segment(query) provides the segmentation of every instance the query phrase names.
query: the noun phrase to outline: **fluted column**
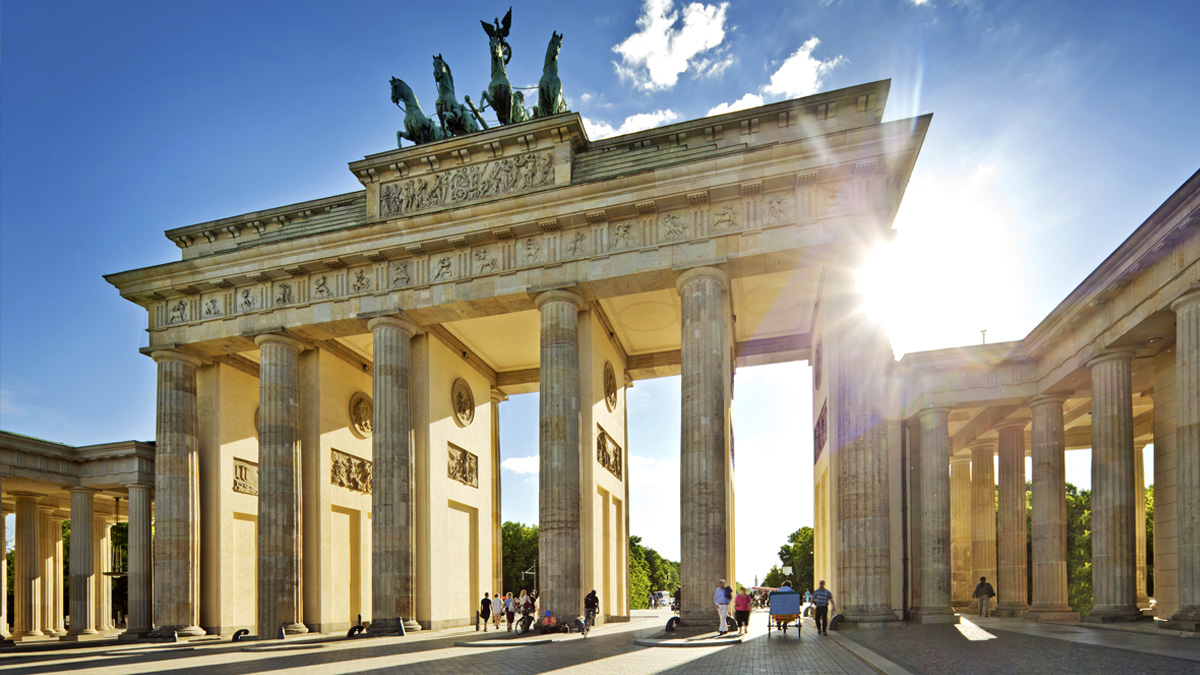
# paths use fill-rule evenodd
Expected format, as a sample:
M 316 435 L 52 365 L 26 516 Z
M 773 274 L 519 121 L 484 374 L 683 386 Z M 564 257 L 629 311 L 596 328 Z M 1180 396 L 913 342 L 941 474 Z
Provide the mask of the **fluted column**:
M 948 408 L 930 408 L 919 411 L 918 417 L 921 431 L 920 452 L 918 460 L 921 495 L 920 504 L 920 546 L 921 602 L 914 614 L 918 622 L 925 623 L 955 621 L 951 605 L 950 494 L 949 458 L 950 442 L 948 427 Z
M 1090 617 L 1099 620 L 1116 620 L 1140 617 L 1136 604 L 1134 540 L 1134 511 L 1136 501 L 1133 464 L 1134 460 L 1132 411 L 1131 352 L 1115 352 L 1098 357 L 1089 363 L 1092 378 L 1092 530 L 1094 603 Z
M 1170 618 L 1177 626 L 1194 630 L 1200 627 L 1200 289 L 1194 289 L 1171 304 L 1176 316 L 1176 479 L 1178 578 L 1179 610 Z
M 38 496 L 26 493 L 19 493 L 15 495 L 14 581 L 13 638 L 41 636 L 41 592 L 42 570 L 40 547 L 41 542 L 39 522 Z
M 972 548 L 972 494 L 970 456 L 963 455 L 952 459 L 950 463 L 950 487 L 951 595 L 952 605 L 957 608 L 964 608 L 970 605 L 975 582 L 972 576 L 973 571 L 971 558 Z
M 51 514 L 51 524 L 50 533 L 53 556 L 51 565 L 54 587 L 51 616 L 54 633 L 59 636 L 66 635 L 66 611 L 67 607 L 64 596 L 65 568 L 65 556 L 63 536 L 63 525 L 67 520 L 57 511 Z
M 681 547 L 682 622 L 694 626 L 708 626 L 716 621 L 712 600 L 713 590 L 719 581 L 727 577 L 729 566 L 727 540 L 731 525 L 727 508 L 726 452 L 728 444 L 726 379 L 730 376 L 724 353 L 729 322 L 724 297 L 728 284 L 727 276 L 720 269 L 703 267 L 688 270 L 677 279 L 677 289 L 681 297 Z
M 76 487 L 70 489 L 71 499 L 70 582 L 70 636 L 94 635 L 98 632 L 95 628 L 94 544 L 93 539 L 94 491 L 88 488 Z
M 999 426 L 999 480 L 997 548 L 998 549 L 997 613 L 1002 616 L 1019 616 L 1028 609 L 1027 560 L 1027 550 L 1024 429 L 1026 423 L 1023 421 Z
M 384 317 L 371 320 L 368 324 L 373 336 L 373 393 L 372 442 L 373 469 L 372 502 L 372 612 L 370 632 L 374 634 L 393 634 L 399 632 L 394 618 L 404 618 L 409 629 L 420 627 L 415 622 L 415 574 L 414 459 L 412 442 L 411 339 L 421 331 L 416 324 L 402 318 Z
M 505 593 L 503 586 L 503 554 L 502 535 L 503 529 L 501 489 L 500 427 L 499 404 L 508 399 L 498 388 L 490 391 L 492 478 L 492 585 L 496 592 Z
M 300 400 L 298 363 L 303 344 L 291 338 L 277 334 L 258 335 L 255 340 L 260 349 L 260 404 L 259 481 L 257 553 L 258 557 L 257 634 L 261 639 L 276 638 L 281 626 L 287 634 L 307 633 L 307 629 L 302 622 L 301 552 L 300 445 L 299 404 Z
M 41 581 L 39 602 L 41 606 L 39 628 L 43 634 L 52 636 L 58 634 L 55 629 L 56 621 L 54 615 L 56 610 L 55 597 L 55 540 L 53 532 L 53 502 L 39 504 L 38 515 L 39 527 L 40 575 Z
M 1068 605 L 1066 546 L 1065 445 L 1063 407 L 1065 397 L 1041 396 L 1031 403 L 1032 419 L 1032 552 L 1033 600 L 1027 616 L 1041 620 L 1068 619 L 1074 616 Z
M 152 560 L 151 485 L 134 483 L 128 485 L 128 581 L 127 602 L 128 614 L 126 636 L 132 637 L 149 634 L 152 630 L 153 572 Z
M 988 442 L 981 442 L 970 445 L 972 460 L 972 551 L 973 579 L 976 584 L 980 577 L 985 577 L 995 585 L 997 578 L 996 514 L 995 455 L 995 445 Z
M 168 636 L 175 632 L 182 636 L 197 636 L 205 633 L 198 625 L 199 512 L 197 455 L 198 451 L 197 359 L 177 351 L 165 350 L 151 353 L 158 366 L 155 468 L 155 508 L 153 574 L 153 619 L 159 635 Z
M 578 313 L 585 303 L 580 296 L 570 291 L 554 290 L 537 295 L 536 305 L 540 313 L 539 480 L 539 560 L 540 610 L 553 612 L 560 620 L 578 615 L 581 598 L 580 477 L 581 453 Z
M 112 550 L 111 545 L 111 533 L 112 521 L 106 516 L 95 516 L 93 523 L 94 538 L 95 544 L 93 558 L 94 562 L 95 628 L 99 631 L 109 631 L 113 629 L 112 619 L 111 590 L 111 577 L 106 573 L 111 571 Z

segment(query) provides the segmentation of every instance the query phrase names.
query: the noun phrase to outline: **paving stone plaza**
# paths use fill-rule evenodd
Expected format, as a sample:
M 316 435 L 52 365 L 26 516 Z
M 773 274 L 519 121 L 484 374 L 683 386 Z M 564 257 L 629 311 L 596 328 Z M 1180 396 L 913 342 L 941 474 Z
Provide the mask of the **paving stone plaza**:
M 76 447 L 0 432 L 0 515 L 15 514 L 14 607 L 0 615 L 0 664 L 10 673 L 491 672 L 1098 672 L 1196 672 L 1200 664 L 1200 172 L 1188 179 L 1024 339 L 894 356 L 882 327 L 861 312 L 855 273 L 875 246 L 888 237 L 933 116 L 883 122 L 891 82 L 878 81 L 601 140 L 589 140 L 580 115 L 555 109 L 529 120 L 382 151 L 348 163 L 363 190 L 167 230 L 181 259 L 105 276 L 121 297 L 145 311 L 149 344 L 142 351 L 157 364 L 156 440 Z M 812 364 L 816 578 L 829 580 L 843 621 L 830 635 L 765 635 L 767 615 L 759 611 L 746 640 L 717 644 L 711 598 L 716 579 L 737 579 L 732 404 L 738 368 L 793 361 Z M 627 391 L 637 380 L 681 376 L 681 620 L 688 633 L 663 634 L 667 614 L 630 609 Z M 511 639 L 472 630 L 477 599 L 502 581 L 499 410 L 507 396 L 539 392 L 539 611 L 572 620 L 586 589 L 597 588 L 604 613 L 594 634 Z M 1093 608 L 1082 617 L 1068 605 L 1065 451 L 1092 448 Z M 1148 595 L 1142 447 L 1154 445 L 1154 597 Z M 985 575 L 999 591 L 993 617 L 974 620 L 973 582 Z M 128 563 L 113 571 L 111 527 L 128 523 Z M 113 616 L 113 573 L 127 577 L 127 616 Z M 1031 504 L 1025 498 L 1026 456 L 1033 462 Z M 69 566 L 64 570 L 65 521 L 70 521 Z

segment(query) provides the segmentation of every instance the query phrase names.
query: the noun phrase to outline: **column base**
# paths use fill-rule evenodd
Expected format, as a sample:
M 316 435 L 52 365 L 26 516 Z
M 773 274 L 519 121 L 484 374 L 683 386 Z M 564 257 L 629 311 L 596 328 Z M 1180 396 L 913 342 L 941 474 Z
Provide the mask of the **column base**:
M 877 627 L 902 626 L 903 624 L 889 608 L 869 607 L 849 608 L 837 615 L 841 617 L 837 629 L 860 627 Z
M 1179 621 L 1172 619 L 1167 621 L 1157 622 L 1160 629 L 1176 631 L 1196 633 L 1200 632 L 1200 621 Z
M 1188 605 L 1181 608 L 1166 621 L 1159 624 L 1164 629 L 1194 632 L 1200 630 L 1200 606 Z
M 290 635 L 307 634 L 309 631 L 307 627 L 302 623 L 293 623 L 284 625 L 284 631 L 285 635 Z M 200 634 L 204 634 L 202 630 Z
M 1068 607 L 1064 608 L 1031 608 L 1025 612 L 1023 618 L 1033 621 L 1040 622 L 1077 622 L 1080 618 L 1079 613 L 1072 611 Z
M 1148 619 L 1135 607 L 1129 607 L 1125 608 L 1118 608 L 1095 610 L 1091 613 L 1080 618 L 1080 623 L 1112 623 L 1133 622 Z
M 81 633 L 69 633 L 66 635 L 59 638 L 61 641 L 72 642 L 76 642 L 111 639 L 111 636 L 105 635 L 97 631 L 93 630 L 89 632 L 86 631 Z
M 22 635 L 12 635 L 11 640 L 16 643 L 29 643 L 53 641 L 57 639 L 55 636 L 42 634 L 39 630 L 38 634 L 29 633 Z
M 158 638 L 174 638 L 176 635 L 181 638 L 186 638 L 202 636 L 206 634 L 204 630 L 198 626 L 174 627 L 176 626 L 163 626 L 152 631 L 145 637 Z
M 1011 604 L 1000 604 L 990 611 L 991 616 L 1005 618 L 1020 618 L 1029 610 L 1029 606 L 1023 603 L 1013 603 Z
M 915 610 L 911 613 L 912 621 L 919 624 L 955 624 L 959 623 L 959 617 L 949 608 L 943 609 L 919 609 Z

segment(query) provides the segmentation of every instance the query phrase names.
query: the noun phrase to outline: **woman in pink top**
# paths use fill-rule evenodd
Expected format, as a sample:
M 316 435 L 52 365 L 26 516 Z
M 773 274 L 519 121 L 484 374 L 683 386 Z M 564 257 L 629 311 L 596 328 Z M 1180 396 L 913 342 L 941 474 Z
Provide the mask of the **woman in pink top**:
M 734 601 L 735 619 L 738 625 L 738 634 L 743 635 L 748 634 L 748 625 L 751 613 L 752 599 L 744 587 L 739 587 L 739 591 Z

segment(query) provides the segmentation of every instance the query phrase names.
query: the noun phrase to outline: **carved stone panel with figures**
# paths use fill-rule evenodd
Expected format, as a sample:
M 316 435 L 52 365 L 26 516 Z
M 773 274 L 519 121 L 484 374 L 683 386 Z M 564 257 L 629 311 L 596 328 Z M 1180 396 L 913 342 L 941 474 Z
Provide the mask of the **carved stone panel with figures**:
M 554 184 L 554 156 L 552 151 L 526 153 L 494 161 L 460 167 L 423 176 L 383 184 L 380 189 L 379 211 L 384 217 L 406 216 L 418 212 L 439 209 L 503 195 L 518 194 Z
M 448 443 L 448 455 L 447 474 L 448 478 L 455 480 L 467 486 L 478 488 L 478 467 L 479 461 L 477 456 L 469 451 L 452 443 Z
M 622 479 L 623 458 L 622 449 L 601 425 L 597 425 L 596 461 L 618 479 Z
M 349 454 L 339 450 L 331 448 L 331 484 L 370 495 L 372 488 L 372 462 Z

